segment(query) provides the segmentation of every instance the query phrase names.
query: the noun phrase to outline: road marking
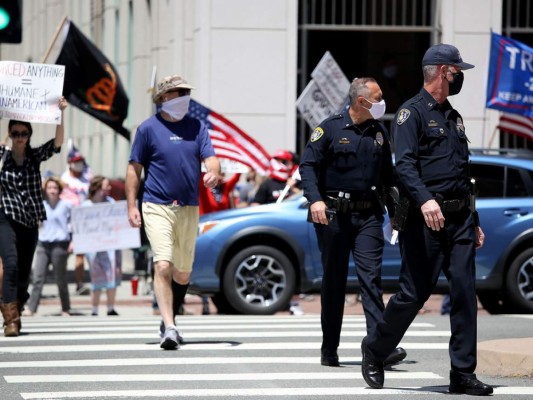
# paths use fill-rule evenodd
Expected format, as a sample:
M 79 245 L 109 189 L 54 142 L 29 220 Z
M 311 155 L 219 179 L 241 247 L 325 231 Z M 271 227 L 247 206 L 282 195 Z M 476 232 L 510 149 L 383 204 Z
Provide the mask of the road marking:
M 199 389 L 167 390 L 127 390 L 105 391 L 59 392 L 45 392 L 21 393 L 22 398 L 27 400 L 38 399 L 90 398 L 92 399 L 110 397 L 139 398 L 154 397 L 159 398 L 172 397 L 176 398 L 211 397 L 248 397 L 257 396 L 261 398 L 277 396 L 283 397 L 288 396 L 299 396 L 309 398 L 320 396 L 336 397 L 350 395 L 389 395 L 393 396 L 402 395 L 416 396 L 420 395 L 427 396 L 439 393 L 447 393 L 447 388 L 440 386 L 432 387 L 418 387 L 386 388 L 378 390 L 360 387 L 344 387 L 292 388 L 264 387 L 256 389 L 241 389 L 237 388 L 217 389 L 203 388 Z M 498 387 L 494 389 L 494 395 L 533 395 L 533 388 L 521 387 Z
M 91 345 L 73 345 L 51 346 L 12 346 L 0 348 L 0 353 L 19 354 L 24 353 L 28 354 L 35 353 L 52 353 L 114 351 L 162 351 L 159 347 L 159 339 L 157 343 L 149 344 L 142 343 L 136 344 L 113 344 Z M 180 351 L 212 351 L 239 350 L 244 351 L 267 350 L 289 350 L 320 349 L 321 342 L 284 342 L 262 343 L 241 343 L 236 341 L 228 340 L 220 343 L 187 343 L 180 347 Z M 399 344 L 405 349 L 430 350 L 444 350 L 448 349 L 449 343 L 402 343 Z M 356 342 L 340 344 L 339 349 L 353 349 L 360 350 L 360 343 Z
M 114 359 L 84 359 L 62 360 L 24 361 L 0 362 L 0 369 L 15 368 L 74 368 L 121 366 L 144 366 L 155 365 L 159 366 L 172 365 L 185 365 L 238 364 L 242 365 L 247 364 L 315 364 L 319 365 L 320 357 L 216 357 L 210 356 L 209 358 L 201 357 L 167 358 L 136 358 Z M 361 362 L 361 357 L 341 357 L 341 364 L 352 364 Z
M 59 375 L 13 375 L 3 376 L 8 383 L 50 383 L 73 382 L 147 382 L 170 381 L 271 381 L 296 380 L 300 381 L 307 380 L 346 380 L 363 379 L 362 374 L 356 374 L 352 371 L 350 372 L 304 372 L 292 373 L 288 372 L 278 373 L 270 373 L 266 372 L 258 373 L 233 373 L 227 374 L 223 373 L 217 374 L 212 373 L 190 374 L 109 374 Z M 424 379 L 445 379 L 437 374 L 429 372 L 397 372 L 387 374 L 387 380 Z
M 177 318 L 178 324 L 188 326 L 197 326 L 208 330 L 212 326 L 223 326 L 235 324 L 248 327 L 260 325 L 261 326 L 278 327 L 305 325 L 309 324 L 320 326 L 320 316 L 307 317 L 303 316 L 292 316 L 285 318 L 274 317 L 271 319 L 259 318 L 252 316 L 243 316 L 239 318 L 234 317 L 214 316 L 180 316 Z M 100 326 L 113 326 L 150 325 L 157 324 L 161 321 L 161 317 L 144 317 L 135 319 L 118 317 L 121 319 L 111 318 L 82 317 L 74 316 L 69 318 L 61 317 L 57 318 L 49 317 L 22 317 L 22 321 L 23 327 L 56 327 L 87 326 L 91 327 Z M 364 317 L 358 318 L 344 316 L 343 325 L 357 324 L 356 328 L 366 326 Z M 424 322 L 414 322 L 409 326 L 421 328 L 434 328 L 435 324 Z
M 238 331 L 224 332 L 188 332 L 187 329 L 180 330 L 180 332 L 188 342 L 193 339 L 227 339 L 232 340 L 246 338 L 282 338 L 286 337 L 303 338 L 307 337 L 322 338 L 322 334 L 321 330 L 309 331 L 268 331 L 258 330 L 247 332 Z M 19 336 L 15 342 L 30 342 L 63 341 L 98 340 L 111 339 L 155 339 L 158 337 L 152 328 L 152 332 L 148 333 L 136 332 L 138 333 L 91 333 L 81 334 L 33 335 Z M 420 331 L 413 331 L 405 333 L 404 337 L 450 337 L 450 331 L 432 331 L 428 332 Z M 366 331 L 352 331 L 343 329 L 341 336 L 345 338 L 361 337 L 362 338 L 367 335 Z M 7 337 L 0 337 L 0 343 L 5 342 L 13 343 L 13 338 Z

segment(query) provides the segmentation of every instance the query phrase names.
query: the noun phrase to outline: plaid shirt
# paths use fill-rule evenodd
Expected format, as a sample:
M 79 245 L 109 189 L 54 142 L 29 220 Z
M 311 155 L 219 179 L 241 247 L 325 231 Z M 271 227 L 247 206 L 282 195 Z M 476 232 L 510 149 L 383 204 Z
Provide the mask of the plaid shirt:
M 0 159 L 6 151 L 8 153 L 0 174 L 1 196 L 0 205 L 5 215 L 27 227 L 36 227 L 39 222 L 46 219 L 46 212 L 43 204 L 42 189 L 42 182 L 39 167 L 41 162 L 47 160 L 55 153 L 59 152 L 61 148 L 56 148 L 53 139 L 36 148 L 29 148 L 34 158 L 26 156 L 22 166 L 17 166 L 12 158 L 10 149 L 0 144 Z

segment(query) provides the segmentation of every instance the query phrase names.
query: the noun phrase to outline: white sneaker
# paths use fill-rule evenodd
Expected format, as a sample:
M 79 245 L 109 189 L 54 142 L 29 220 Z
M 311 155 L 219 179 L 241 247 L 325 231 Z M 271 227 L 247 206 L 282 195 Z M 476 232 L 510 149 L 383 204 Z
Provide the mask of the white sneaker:
M 161 339 L 164 337 L 165 331 L 165 326 L 163 321 L 161 321 L 159 331 L 159 335 Z M 177 334 L 177 336 L 179 344 L 183 344 L 184 343 L 184 339 L 183 338 L 180 334 L 178 330 L 176 328 Z
M 304 315 L 304 311 L 303 310 L 298 303 L 295 305 L 291 305 L 289 309 L 291 315 L 300 316 Z
M 166 350 L 174 350 L 179 348 L 178 337 L 177 339 L 178 334 L 176 328 L 173 326 L 169 326 L 171 327 L 166 328 L 163 338 L 162 338 L 160 343 L 160 347 Z

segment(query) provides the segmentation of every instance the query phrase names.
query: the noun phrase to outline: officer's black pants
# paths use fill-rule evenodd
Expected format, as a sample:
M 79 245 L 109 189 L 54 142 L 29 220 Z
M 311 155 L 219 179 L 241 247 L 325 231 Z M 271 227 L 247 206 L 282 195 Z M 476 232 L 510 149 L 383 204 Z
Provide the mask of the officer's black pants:
M 382 225 L 384 216 L 370 212 L 360 212 L 349 214 L 337 214 L 335 219 L 327 225 L 314 224 L 321 253 L 323 269 L 323 276 L 321 292 L 321 320 L 323 336 L 322 350 L 336 351 L 339 345 L 345 300 L 349 258 L 351 252 L 355 260 L 357 275 L 359 280 L 363 306 L 366 318 L 367 332 L 374 330 L 380 318 L 384 308 L 381 285 L 381 274 L 382 256 L 384 243 Z
M 378 361 L 383 361 L 398 344 L 417 314 L 431 294 L 437 282 L 441 269 L 449 280 L 451 307 L 450 317 L 451 333 L 449 348 L 452 370 L 467 376 L 472 375 L 476 367 L 477 315 L 477 305 L 475 289 L 475 234 L 472 215 L 467 208 L 460 212 L 445 214 L 445 227 L 438 232 L 433 231 L 427 227 L 420 212 L 410 218 L 404 231 L 399 235 L 402 264 L 400 276 L 400 291 L 391 298 L 383 314 L 383 320 L 378 325 L 376 332 L 368 337 L 367 342 L 368 348 Z

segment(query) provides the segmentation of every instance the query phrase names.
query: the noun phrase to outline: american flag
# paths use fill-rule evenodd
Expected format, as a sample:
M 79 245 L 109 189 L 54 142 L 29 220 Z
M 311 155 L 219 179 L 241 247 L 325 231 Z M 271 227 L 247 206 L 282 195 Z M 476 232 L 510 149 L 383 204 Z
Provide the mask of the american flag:
M 223 116 L 202 105 L 196 101 L 191 99 L 189 109 L 189 115 L 202 121 L 207 125 L 212 143 L 217 157 L 229 159 L 243 164 L 254 170 L 261 175 L 265 175 L 268 173 L 270 156 L 262 146 L 238 127 Z
M 533 141 L 533 118 L 523 116 L 517 114 L 503 113 L 500 117 L 500 121 L 498 125 L 499 129 L 522 137 L 527 139 Z

